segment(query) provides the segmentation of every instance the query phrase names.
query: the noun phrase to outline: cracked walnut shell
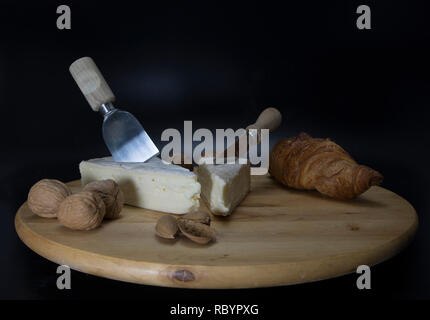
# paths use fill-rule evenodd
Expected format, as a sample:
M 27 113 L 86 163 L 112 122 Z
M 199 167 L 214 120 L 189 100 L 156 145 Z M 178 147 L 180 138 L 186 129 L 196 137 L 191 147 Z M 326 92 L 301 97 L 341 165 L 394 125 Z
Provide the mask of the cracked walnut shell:
M 211 221 L 211 218 L 209 213 L 202 211 L 195 211 L 197 212 L 192 212 L 184 215 L 183 217 L 182 215 L 182 219 L 190 220 L 207 225 L 210 225 Z
M 180 230 L 186 237 L 195 242 L 201 244 L 206 244 L 211 241 L 215 241 L 216 237 L 216 233 L 214 229 L 207 225 L 202 223 L 187 219 L 183 218 L 179 218 L 177 221 L 178 226 Z
M 105 215 L 106 207 L 103 200 L 96 192 L 88 191 L 84 191 L 67 197 L 61 204 L 57 214 L 58 219 L 61 224 L 68 228 L 76 230 L 90 230 L 98 227 L 101 223 Z
M 156 235 L 162 238 L 169 239 L 175 239 L 178 233 L 178 229 L 177 220 L 176 218 L 170 215 L 164 215 L 159 219 L 158 220 L 155 228 L 156 230 Z

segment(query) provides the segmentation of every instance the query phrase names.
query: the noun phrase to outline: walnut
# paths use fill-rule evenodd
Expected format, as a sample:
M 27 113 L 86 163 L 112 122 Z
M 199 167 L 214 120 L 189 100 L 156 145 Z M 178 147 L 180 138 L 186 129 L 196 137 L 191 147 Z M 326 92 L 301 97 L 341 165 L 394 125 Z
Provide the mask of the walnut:
M 62 201 L 68 196 L 72 194 L 71 190 L 65 184 L 58 180 L 50 179 L 42 179 L 31 187 L 30 191 L 29 191 L 27 203 L 32 212 L 42 217 L 49 218 L 55 218 L 59 207 Z
M 90 230 L 98 227 L 101 223 L 105 215 L 106 209 L 104 202 L 97 192 L 87 191 L 82 191 L 82 192 L 69 196 L 62 202 L 57 213 L 58 218 L 60 223 L 66 227 L 76 230 Z
M 123 207 L 124 203 L 124 196 L 122 191 L 119 186 L 115 181 L 111 179 L 105 180 L 92 182 L 86 185 L 83 190 L 88 191 L 92 191 L 97 192 L 99 196 L 103 199 L 106 207 L 106 211 L 105 218 L 110 219 L 118 218 Z

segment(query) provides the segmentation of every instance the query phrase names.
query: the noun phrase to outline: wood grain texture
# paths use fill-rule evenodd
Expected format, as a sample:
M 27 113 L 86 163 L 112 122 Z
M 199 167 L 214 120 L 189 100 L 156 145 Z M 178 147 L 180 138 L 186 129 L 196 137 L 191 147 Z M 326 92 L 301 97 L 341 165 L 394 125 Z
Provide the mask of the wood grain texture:
M 418 224 L 417 216 L 412 206 L 401 197 L 381 187 L 373 187 L 354 201 L 339 201 L 327 198 L 315 192 L 301 192 L 284 188 L 268 176 L 252 176 L 251 192 L 230 217 L 213 217 L 212 225 L 217 229 L 217 242 L 206 245 L 198 245 L 183 237 L 173 241 L 158 238 L 155 234 L 155 223 L 162 213 L 125 205 L 120 219 L 103 222 L 100 228 L 90 231 L 73 231 L 61 226 L 56 219 L 44 219 L 32 214 L 25 202 L 17 212 L 15 224 L 18 235 L 26 245 L 42 256 L 59 264 L 65 264 L 77 270 L 103 277 L 144 284 L 190 288 L 236 288 L 274 286 L 313 281 L 329 278 L 352 272 L 361 264 L 373 265 L 391 257 L 404 248 L 414 235 Z M 80 180 L 68 184 L 75 193 L 81 189 Z M 207 210 L 202 202 L 201 209 Z

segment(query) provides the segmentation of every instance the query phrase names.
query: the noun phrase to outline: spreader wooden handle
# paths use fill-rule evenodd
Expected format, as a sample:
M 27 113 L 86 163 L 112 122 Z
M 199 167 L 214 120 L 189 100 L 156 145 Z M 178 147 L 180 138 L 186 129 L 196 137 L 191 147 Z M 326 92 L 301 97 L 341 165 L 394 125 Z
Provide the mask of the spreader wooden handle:
M 100 71 L 94 62 L 90 57 L 83 57 L 72 63 L 69 69 L 71 74 L 93 110 L 97 112 L 102 104 L 104 104 L 115 101 L 115 97 Z
M 264 110 L 259 116 L 254 124 L 249 125 L 246 129 L 268 129 L 271 131 L 273 131 L 278 128 L 281 123 L 282 119 L 282 116 L 279 110 L 275 108 L 271 107 L 269 107 Z
M 255 144 L 259 144 L 261 140 L 260 137 L 261 131 L 260 133 L 259 129 L 268 129 L 272 132 L 278 128 L 282 121 L 282 116 L 279 110 L 273 107 L 269 107 L 262 111 L 255 123 L 250 125 L 246 128 L 247 130 L 252 129 L 258 129 L 257 134 L 257 138 L 250 141 L 248 141 L 247 150 L 248 151 L 250 146 Z M 235 143 L 231 145 L 222 153 L 220 153 L 220 157 L 221 156 L 227 157 L 229 153 L 233 153 L 233 147 L 234 149 L 234 153 L 236 157 L 242 156 L 239 151 L 239 139 L 236 139 Z

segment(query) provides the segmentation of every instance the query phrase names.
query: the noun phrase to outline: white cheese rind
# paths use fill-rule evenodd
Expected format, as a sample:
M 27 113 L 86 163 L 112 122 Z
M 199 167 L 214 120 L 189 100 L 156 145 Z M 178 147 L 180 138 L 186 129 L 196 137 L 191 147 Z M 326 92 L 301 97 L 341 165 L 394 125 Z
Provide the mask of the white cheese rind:
M 218 164 L 220 165 L 206 164 L 203 163 L 199 165 L 197 172 L 199 181 L 202 189 L 201 193 L 203 199 L 212 213 L 225 216 L 230 215 L 245 197 L 250 190 L 250 168 L 249 164 Z
M 200 193 L 201 187 L 196 175 L 187 169 L 179 166 L 167 163 L 156 157 L 144 163 L 120 163 L 116 162 L 110 157 L 82 161 L 79 166 L 81 175 L 82 186 L 90 182 L 105 179 L 114 179 L 119 185 L 124 194 L 125 203 L 131 205 L 143 208 L 160 211 L 178 214 L 182 214 L 198 210 L 199 206 Z

